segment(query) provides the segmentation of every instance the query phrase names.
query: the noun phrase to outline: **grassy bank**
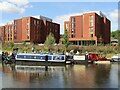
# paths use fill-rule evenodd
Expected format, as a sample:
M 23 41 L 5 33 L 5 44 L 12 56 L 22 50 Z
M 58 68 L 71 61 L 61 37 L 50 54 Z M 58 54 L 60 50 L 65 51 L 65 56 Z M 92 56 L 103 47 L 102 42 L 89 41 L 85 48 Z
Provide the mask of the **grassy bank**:
M 118 53 L 120 53 L 120 51 L 118 51 L 118 46 L 112 46 L 108 45 L 104 46 L 84 46 L 70 45 L 67 49 L 68 53 L 69 52 L 72 50 L 74 50 L 75 54 L 78 50 L 81 54 L 87 52 L 85 51 L 92 52 L 98 52 L 102 53 L 109 58 L 114 55 Z M 34 47 L 36 52 L 39 52 L 37 51 L 42 50 L 44 52 L 48 52 L 48 50 L 47 46 L 43 45 L 39 45 L 25 44 L 27 45 L 19 44 L 14 44 L 14 47 L 12 48 L 7 44 L 3 44 L 2 46 L 2 50 L 5 52 L 12 52 L 12 49 L 15 48 L 19 48 L 19 52 L 31 52 L 31 48 Z M 54 45 L 50 47 L 50 48 L 53 53 L 60 52 L 58 53 L 63 53 L 64 51 L 64 46 L 62 45 Z

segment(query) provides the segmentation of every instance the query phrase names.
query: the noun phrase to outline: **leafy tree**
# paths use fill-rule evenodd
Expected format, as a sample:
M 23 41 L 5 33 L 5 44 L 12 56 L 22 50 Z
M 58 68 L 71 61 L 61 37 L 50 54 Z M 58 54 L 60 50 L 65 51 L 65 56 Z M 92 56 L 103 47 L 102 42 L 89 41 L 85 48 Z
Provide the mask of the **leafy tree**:
M 14 48 L 14 43 L 13 42 L 9 42 L 9 44 L 8 44 L 12 50 L 13 46 Z
M 115 30 L 117 31 L 112 31 L 111 33 L 111 37 L 116 38 L 114 39 L 118 39 L 120 34 L 120 30 Z
M 50 49 L 51 45 L 54 45 L 55 43 L 55 39 L 53 34 L 51 32 L 47 37 L 45 43 L 45 44 L 48 48 L 48 51 Z
M 117 31 L 112 31 L 111 33 L 111 37 L 117 39 L 118 39 L 118 51 L 120 51 L 120 30 L 115 30 Z
M 118 39 L 118 50 L 120 53 L 120 30 L 118 34 L 117 33 Z
M 70 45 L 68 32 L 66 28 L 64 35 L 63 36 L 63 43 L 65 48 L 65 52 L 63 53 L 66 53 L 66 51 L 69 45 Z
M 25 41 L 22 43 L 25 47 L 26 46 L 26 42 Z

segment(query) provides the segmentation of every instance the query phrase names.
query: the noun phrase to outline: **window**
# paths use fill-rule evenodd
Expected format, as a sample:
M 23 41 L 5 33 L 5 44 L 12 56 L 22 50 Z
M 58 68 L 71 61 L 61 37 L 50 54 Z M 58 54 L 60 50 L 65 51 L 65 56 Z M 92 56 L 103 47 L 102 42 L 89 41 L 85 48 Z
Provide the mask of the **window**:
M 93 27 L 93 22 L 90 22 L 90 27 Z
M 14 25 L 18 24 L 16 23 L 18 22 L 14 21 Z
M 10 30 L 10 26 L 8 26 L 8 30 Z
M 92 16 L 90 16 L 90 27 L 93 27 L 94 21 L 94 17 Z
M 58 30 L 55 30 L 56 33 Z
M 71 32 L 74 33 L 75 33 L 75 30 L 73 28 Z
M 37 21 L 37 24 L 39 24 L 39 21 Z
M 26 30 L 27 38 L 28 40 L 29 38 L 29 30 Z
M 34 20 L 34 25 L 36 25 L 36 20 Z
M 27 20 L 27 24 L 29 22 L 28 18 Z
M 93 34 L 91 34 L 91 37 L 93 37 Z
M 29 34 L 29 30 L 27 28 L 26 33 Z
M 72 23 L 72 28 L 75 28 L 75 24 Z
M 12 26 L 8 26 L 8 32 L 9 34 L 12 33 Z
M 91 20 L 92 20 L 93 22 L 94 18 L 91 14 L 90 19 Z
M 49 26 L 49 23 L 47 21 L 46 26 Z
M 68 29 L 68 24 L 66 24 L 66 29 Z
M 75 18 L 73 16 L 72 18 L 72 22 L 75 22 Z
M 72 34 L 71 37 L 72 38 L 74 38 L 76 36 Z
M 29 39 L 29 35 L 27 35 L 27 39 Z
M 50 27 L 50 31 L 51 33 L 51 29 Z
M 93 32 L 93 27 L 91 27 L 90 30 L 90 32 Z
M 16 30 L 16 26 L 14 26 L 14 30 Z
M 28 21 L 27 26 L 28 29 L 30 25 L 30 24 Z
M 14 39 L 17 39 L 17 34 L 14 34 Z
M 12 26 L 10 26 L 10 29 L 12 29 Z

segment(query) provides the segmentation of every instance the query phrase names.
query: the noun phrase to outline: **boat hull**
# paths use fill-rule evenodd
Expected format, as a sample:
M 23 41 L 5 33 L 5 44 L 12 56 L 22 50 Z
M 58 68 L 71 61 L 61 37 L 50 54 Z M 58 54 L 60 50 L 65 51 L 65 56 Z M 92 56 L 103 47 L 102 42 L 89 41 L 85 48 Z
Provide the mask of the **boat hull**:
M 95 64 L 110 64 L 112 62 L 108 61 L 94 61 Z
M 65 61 L 46 61 L 48 62 L 44 61 L 37 61 L 33 60 L 35 61 L 23 60 L 16 60 L 16 62 L 15 63 L 19 65 L 65 65 L 66 64 Z

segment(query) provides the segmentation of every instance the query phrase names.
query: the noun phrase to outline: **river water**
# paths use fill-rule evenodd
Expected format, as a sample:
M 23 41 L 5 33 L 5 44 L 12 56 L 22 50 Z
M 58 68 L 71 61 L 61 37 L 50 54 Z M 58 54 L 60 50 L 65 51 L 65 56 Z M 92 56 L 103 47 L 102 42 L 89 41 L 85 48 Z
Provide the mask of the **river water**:
M 113 63 L 111 64 L 98 64 L 80 65 L 75 65 L 57 66 L 47 66 L 49 67 L 41 66 L 34 66 L 28 67 L 28 66 L 10 65 L 6 65 L 2 66 L 0 63 L 0 86 L 1 84 L 0 88 L 118 88 L 118 80 L 120 77 L 118 74 L 118 63 Z

